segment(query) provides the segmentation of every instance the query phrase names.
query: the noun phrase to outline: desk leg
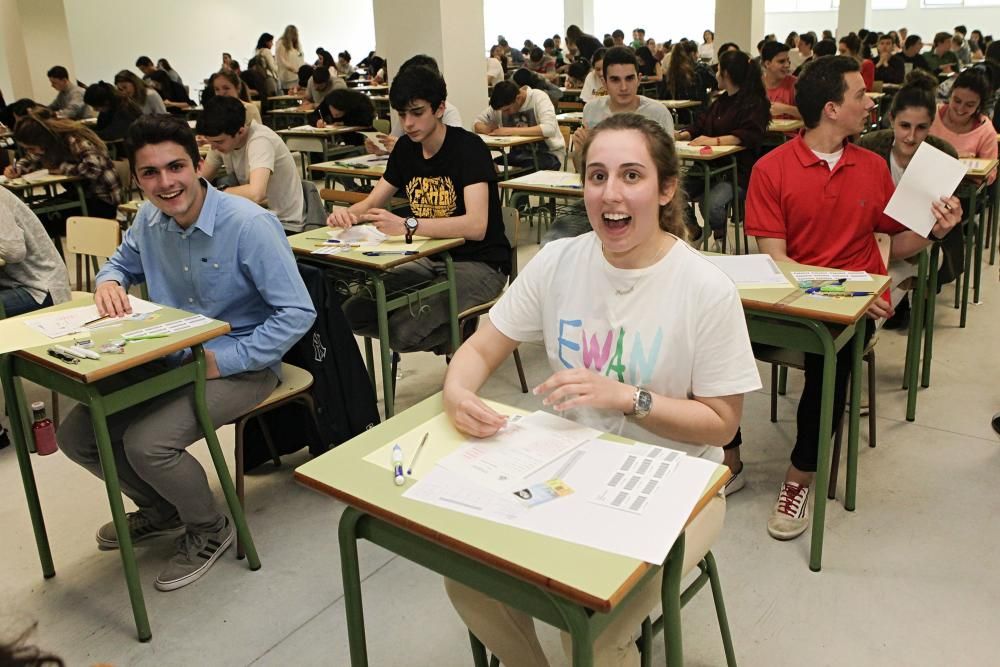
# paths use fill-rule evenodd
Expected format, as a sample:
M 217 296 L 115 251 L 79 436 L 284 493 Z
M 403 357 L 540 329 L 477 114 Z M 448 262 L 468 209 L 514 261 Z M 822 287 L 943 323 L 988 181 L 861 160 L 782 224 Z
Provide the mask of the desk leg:
M 470 641 L 474 662 L 474 667 L 489 667 L 489 662 L 484 644 L 470 631 L 469 633 Z
M 681 617 L 681 594 L 680 590 L 685 547 L 685 534 L 682 532 L 675 541 L 669 553 L 665 563 L 661 589 L 661 596 L 663 615 L 663 633 L 665 645 L 666 664 L 670 667 L 676 667 L 684 664 L 683 653 Z
M 562 601 L 554 596 L 548 595 L 550 599 L 559 610 L 571 636 L 572 650 L 572 667 L 593 667 L 594 663 L 593 646 L 594 639 L 591 634 L 587 611 L 581 606 Z
M 132 543 L 122 499 L 116 464 L 107 424 L 107 420 L 102 397 L 92 388 L 90 395 L 89 408 L 102 470 L 112 515 L 112 520 L 118 537 L 120 553 L 139 640 L 145 643 L 152 638 Z
M 446 274 L 448 282 L 449 319 L 451 339 L 451 350 L 454 355 L 461 343 L 458 319 L 457 285 L 454 270 L 454 262 L 449 252 L 444 252 L 444 257 L 446 264 Z
M 246 555 L 248 564 L 252 571 L 260 570 L 261 564 L 244 513 L 220 445 L 215 428 L 208 411 L 205 395 L 205 366 L 204 349 L 200 344 L 192 347 L 195 362 L 198 368 L 195 386 L 195 408 L 199 424 L 203 432 L 232 517 L 234 521 L 240 543 Z
M 84 191 L 82 182 L 78 180 L 75 184 L 76 193 L 80 203 L 81 215 L 83 216 L 87 216 L 89 215 Z
M 55 571 L 41 507 L 27 444 L 30 431 L 25 430 L 22 415 L 22 404 L 18 397 L 12 373 L 12 363 L 9 355 L 0 355 L 0 373 L 7 411 L 11 425 L 11 431 L 18 463 L 43 574 L 45 578 L 55 577 Z
M 938 276 L 938 264 L 940 253 L 939 245 L 935 243 L 932 247 L 929 262 L 929 275 L 926 293 L 926 303 L 924 317 L 924 338 L 922 359 L 923 363 L 921 382 L 921 386 L 925 388 L 929 387 L 934 335 Z
M 742 244 L 746 250 L 741 250 L 742 227 L 740 224 L 741 217 L 738 181 L 738 166 L 735 156 L 731 158 L 732 162 L 733 207 L 733 226 L 734 234 L 735 254 L 749 254 L 749 249 L 747 244 Z
M 385 288 L 384 281 L 374 272 L 371 278 L 375 288 L 377 320 L 380 348 L 380 365 L 382 373 L 383 387 L 384 410 L 385 418 L 389 420 L 394 414 L 394 384 L 395 380 L 392 376 L 391 354 Z
M 988 217 L 988 211 L 984 208 L 983 212 L 979 216 L 979 221 L 975 229 L 974 288 L 973 304 L 981 304 L 981 282 L 982 272 L 983 250 L 985 227 Z
M 975 252 L 973 245 L 978 235 L 975 228 L 976 224 L 977 193 L 974 188 L 970 198 L 970 209 L 967 226 L 965 230 L 965 247 L 964 270 L 962 278 L 961 306 L 960 317 L 960 328 L 965 328 L 967 319 L 968 300 L 971 283 L 972 259 Z
M 704 187 L 702 200 L 706 211 L 710 210 L 709 193 L 711 182 L 711 171 L 707 164 L 702 165 L 704 180 Z M 704 252 L 708 250 L 708 239 L 712 232 L 709 222 L 706 218 L 703 222 L 703 227 L 701 241 L 701 248 Z M 697 211 L 695 208 L 695 220 L 697 220 Z
M 377 387 L 374 363 L 374 356 L 372 339 L 366 336 L 364 339 L 366 365 L 371 383 L 373 391 L 377 393 Z
M 855 334 L 853 342 L 851 388 L 847 461 L 846 488 L 844 506 L 849 511 L 855 511 L 858 464 L 858 449 L 860 410 L 862 379 L 862 360 L 865 343 L 864 338 L 867 327 L 867 318 L 863 317 L 855 324 Z M 833 465 L 839 465 L 839 461 L 832 461 Z M 826 487 L 819 487 L 819 491 L 824 491 Z
M 357 525 L 364 515 L 353 508 L 349 507 L 344 510 L 338 528 L 345 611 L 348 629 L 349 646 L 352 667 L 367 667 L 368 661 L 364 623 L 357 543 Z
M 992 186 L 993 194 L 990 209 L 990 266 L 994 265 L 996 261 L 998 234 L 998 226 L 1000 226 L 1000 182 L 995 181 Z
M 807 323 L 814 332 L 824 349 L 821 401 L 819 420 L 818 447 L 818 466 L 813 486 L 814 502 L 814 515 L 812 521 L 812 533 L 809 568 L 816 572 L 821 571 L 822 552 L 825 523 L 825 514 L 831 466 L 831 428 L 836 360 L 836 353 L 831 335 L 824 325 L 811 321 Z
M 925 313 L 927 306 L 928 254 L 925 249 L 919 254 L 917 283 L 912 296 L 910 328 L 907 343 L 904 382 L 904 387 L 908 393 L 907 398 L 906 417 L 907 421 L 915 421 L 915 416 L 917 399 L 919 366 L 921 353 L 921 340 L 925 323 Z

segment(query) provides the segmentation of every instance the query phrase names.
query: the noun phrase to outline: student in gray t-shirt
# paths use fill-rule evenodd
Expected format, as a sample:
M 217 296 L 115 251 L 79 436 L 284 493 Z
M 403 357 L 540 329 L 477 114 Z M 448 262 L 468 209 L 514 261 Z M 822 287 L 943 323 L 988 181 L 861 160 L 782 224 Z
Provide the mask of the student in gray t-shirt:
M 302 222 L 304 205 L 301 179 L 289 149 L 278 135 L 268 127 L 255 123 L 245 127 L 246 111 L 241 101 L 231 97 L 216 96 L 205 103 L 203 112 L 198 120 L 196 132 L 205 137 L 212 149 L 205 160 L 201 172 L 201 177 L 211 181 L 222 164 L 228 173 L 235 177 L 239 185 L 227 188 L 228 193 L 242 196 L 262 206 L 265 200 L 268 207 L 282 223 L 291 223 L 287 228 L 293 228 Z
M 49 106 L 51 110 L 56 112 L 61 117 L 76 120 L 94 117 L 95 113 L 84 101 L 84 89 L 70 79 L 67 69 L 61 66 L 54 66 L 46 72 L 51 85 L 57 92 L 57 96 Z
M 0 188 L 0 295 L 0 299 L 5 315 L 9 317 L 67 301 L 70 297 L 66 267 L 41 223 L 32 211 L 16 196 L 5 188 Z

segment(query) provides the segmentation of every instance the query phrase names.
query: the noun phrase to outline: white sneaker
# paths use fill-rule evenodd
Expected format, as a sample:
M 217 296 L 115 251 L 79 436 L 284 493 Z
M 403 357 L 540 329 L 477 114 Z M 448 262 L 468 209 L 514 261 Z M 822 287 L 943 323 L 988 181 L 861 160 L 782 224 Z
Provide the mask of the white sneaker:
M 727 497 L 737 492 L 745 487 L 746 481 L 744 470 L 745 466 L 743 462 L 740 462 L 740 467 L 730 478 L 724 486 L 723 494 Z
M 725 251 L 722 239 L 716 238 L 712 238 L 709 248 L 711 252 L 720 253 L 724 253 Z
M 767 529 L 770 536 L 779 540 L 789 540 L 799 536 L 807 529 L 809 521 L 807 515 L 807 500 L 809 488 L 790 482 L 784 482 L 781 486 L 776 504 L 768 521 Z

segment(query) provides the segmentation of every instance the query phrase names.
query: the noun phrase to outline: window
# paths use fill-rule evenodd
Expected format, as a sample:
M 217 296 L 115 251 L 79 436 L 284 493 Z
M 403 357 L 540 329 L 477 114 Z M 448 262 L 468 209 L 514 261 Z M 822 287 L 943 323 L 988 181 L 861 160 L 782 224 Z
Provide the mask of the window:
M 979 7 L 1000 6 L 1000 0 L 922 0 L 922 6 L 926 8 L 955 7 Z
M 899 10 L 906 9 L 908 4 L 907 0 L 871 0 L 871 10 Z
M 827 11 L 836 10 L 839 5 L 839 0 L 766 0 L 765 9 L 766 13 L 795 12 L 804 12 Z

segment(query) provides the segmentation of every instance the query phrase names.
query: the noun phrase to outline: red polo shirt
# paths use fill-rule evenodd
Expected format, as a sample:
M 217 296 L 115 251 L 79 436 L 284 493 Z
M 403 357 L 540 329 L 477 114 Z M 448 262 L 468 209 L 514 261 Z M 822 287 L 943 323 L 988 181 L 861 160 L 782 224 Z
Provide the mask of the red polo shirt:
M 746 233 L 752 236 L 785 239 L 788 257 L 799 263 L 885 275 L 886 271 L 874 236 L 876 232 L 895 234 L 907 229 L 882 213 L 895 189 L 885 158 L 846 142 L 843 154 L 833 170 L 808 147 L 801 135 L 773 150 L 757 162 L 752 171 L 746 203 Z

